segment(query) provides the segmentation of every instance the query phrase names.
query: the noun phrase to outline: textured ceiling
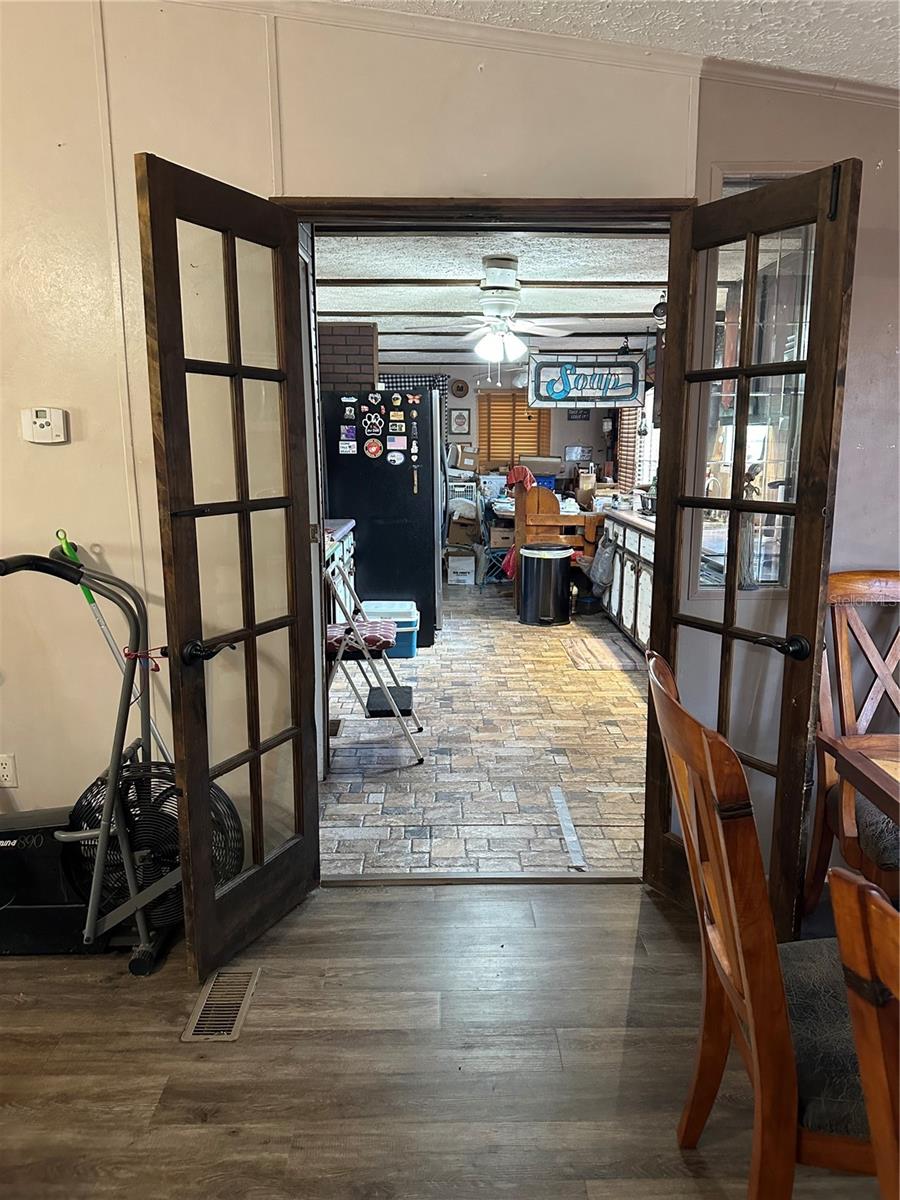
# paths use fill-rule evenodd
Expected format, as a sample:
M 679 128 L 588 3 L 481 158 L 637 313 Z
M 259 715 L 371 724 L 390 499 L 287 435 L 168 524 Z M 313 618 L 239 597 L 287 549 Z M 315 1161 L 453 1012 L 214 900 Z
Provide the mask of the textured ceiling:
M 525 280 L 602 280 L 655 281 L 667 278 L 668 239 L 664 236 L 654 238 L 579 236 L 511 232 L 457 235 L 317 237 L 316 247 L 318 278 L 416 279 L 481 279 L 483 255 L 516 255 L 519 260 L 519 278 Z
M 895 0 L 340 0 L 358 6 L 605 42 L 621 43 L 839 77 L 892 86 L 898 86 L 899 7 Z

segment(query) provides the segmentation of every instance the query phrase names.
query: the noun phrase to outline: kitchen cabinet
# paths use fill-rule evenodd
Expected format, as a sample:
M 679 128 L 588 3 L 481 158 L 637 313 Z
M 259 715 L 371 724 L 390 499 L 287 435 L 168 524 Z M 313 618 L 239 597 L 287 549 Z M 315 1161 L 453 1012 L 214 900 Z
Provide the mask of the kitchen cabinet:
M 642 650 L 649 644 L 653 583 L 653 566 L 655 546 L 655 527 L 653 517 L 621 510 L 605 510 L 604 534 L 615 542 L 612 570 L 612 581 L 601 602 L 608 617 Z

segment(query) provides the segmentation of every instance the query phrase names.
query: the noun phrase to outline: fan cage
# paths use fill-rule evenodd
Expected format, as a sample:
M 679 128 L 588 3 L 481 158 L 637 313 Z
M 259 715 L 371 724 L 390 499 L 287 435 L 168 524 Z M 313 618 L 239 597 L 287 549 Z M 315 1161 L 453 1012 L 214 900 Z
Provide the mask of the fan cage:
M 178 820 L 178 794 L 172 765 L 161 763 L 129 763 L 122 768 L 119 785 L 119 796 L 126 823 L 139 889 L 147 888 L 178 866 L 180 859 Z M 208 784 L 212 832 L 212 868 L 217 887 L 238 875 L 244 864 L 244 834 L 239 814 L 227 794 L 216 783 Z M 119 841 L 113 832 L 109 839 L 101 893 L 100 914 L 106 914 L 130 898 Z M 65 861 L 70 880 L 75 891 L 87 902 L 97 856 L 97 841 L 93 839 L 67 844 Z M 98 777 L 81 795 L 70 812 L 69 829 L 75 831 L 96 830 L 100 825 L 107 784 L 104 777 Z M 150 925 L 157 929 L 179 924 L 183 917 L 181 885 L 174 885 L 149 904 L 145 910 Z

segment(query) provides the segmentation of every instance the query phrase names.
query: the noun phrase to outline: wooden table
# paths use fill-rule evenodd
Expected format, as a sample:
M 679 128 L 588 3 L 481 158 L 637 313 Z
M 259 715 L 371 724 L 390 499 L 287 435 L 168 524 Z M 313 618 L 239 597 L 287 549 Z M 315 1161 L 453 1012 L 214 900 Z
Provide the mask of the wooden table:
M 825 753 L 833 757 L 837 772 L 842 781 L 856 789 L 900 826 L 900 734 L 867 734 L 843 736 L 833 736 L 820 732 L 817 737 L 817 743 Z

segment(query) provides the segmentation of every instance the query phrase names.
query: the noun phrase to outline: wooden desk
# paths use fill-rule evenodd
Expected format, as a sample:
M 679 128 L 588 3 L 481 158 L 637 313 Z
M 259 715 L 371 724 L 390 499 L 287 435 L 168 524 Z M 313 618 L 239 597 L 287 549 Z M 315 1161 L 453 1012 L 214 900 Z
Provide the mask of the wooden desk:
M 846 736 L 833 736 L 820 732 L 817 736 L 817 745 L 834 759 L 837 772 L 842 782 L 842 804 L 849 788 L 857 790 L 875 805 L 896 824 L 900 825 L 900 734 L 866 734 Z

